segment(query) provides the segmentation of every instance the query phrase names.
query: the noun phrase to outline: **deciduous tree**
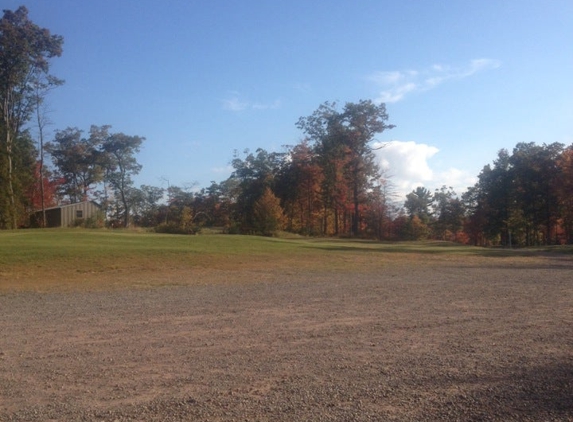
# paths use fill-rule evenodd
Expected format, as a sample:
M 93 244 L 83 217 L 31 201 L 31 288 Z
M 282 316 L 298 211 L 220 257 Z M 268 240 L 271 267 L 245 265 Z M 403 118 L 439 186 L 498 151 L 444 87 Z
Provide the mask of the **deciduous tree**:
M 266 187 L 262 195 L 255 203 L 253 207 L 253 227 L 257 233 L 267 236 L 271 236 L 283 228 L 284 220 L 284 215 L 280 204 L 280 200 L 274 195 L 269 187 Z
M 237 153 L 232 161 L 232 165 L 234 170 L 230 178 L 238 180 L 238 191 L 236 211 L 234 218 L 241 226 L 241 231 L 248 233 L 254 229 L 253 224 L 253 208 L 255 203 L 263 194 L 266 188 L 273 186 L 275 176 L 279 173 L 283 163 L 284 153 L 270 153 L 263 149 L 259 148 L 254 154 L 247 150 L 244 151 L 245 156 L 242 160 Z
M 376 105 L 371 100 L 362 100 L 357 103 L 346 103 L 342 111 L 338 111 L 335 103 L 325 102 L 310 116 L 300 118 L 296 126 L 308 136 L 310 141 L 314 143 L 317 153 L 321 158 L 321 165 L 324 173 L 323 192 L 325 200 L 334 211 L 336 218 L 341 206 L 345 207 L 342 212 L 349 211 L 350 217 L 350 234 L 356 235 L 360 234 L 361 220 L 361 206 L 367 199 L 367 192 L 372 186 L 372 181 L 379 177 L 379 173 L 372 150 L 369 143 L 374 140 L 374 136 L 395 126 L 387 124 L 388 117 L 385 104 Z M 341 185 L 340 181 L 344 181 L 343 190 Z M 342 199 L 345 203 L 340 204 Z
M 46 143 L 46 151 L 51 155 L 52 161 L 63 181 L 60 194 L 72 203 L 89 199 L 95 186 L 103 180 L 104 170 L 99 149 L 103 140 L 91 135 L 88 139 L 82 137 L 82 131 L 77 128 L 68 128 L 57 132 L 53 141 Z
M 140 171 L 142 167 L 137 161 L 135 156 L 140 150 L 140 148 L 145 138 L 137 136 L 131 136 L 120 133 L 109 133 L 109 126 L 97 127 L 92 127 L 90 134 L 90 138 L 98 139 L 99 149 L 101 155 L 100 162 L 105 169 L 105 180 L 111 187 L 119 201 L 120 208 L 120 212 L 124 227 L 128 227 L 130 222 L 131 192 L 133 188 L 133 181 L 132 176 L 137 175 Z
M 5 10 L 3 16 L 0 20 L 0 130 L 3 156 L 0 163 L 2 176 L 5 182 L 1 184 L 1 195 L 7 197 L 8 202 L 7 210 L 4 206 L 1 213 L 9 218 L 5 218 L 9 227 L 16 228 L 19 217 L 18 202 L 22 202 L 22 197 L 17 198 L 16 186 L 15 156 L 19 151 L 15 144 L 21 136 L 22 129 L 31 117 L 37 103 L 34 88 L 38 86 L 38 82 L 49 84 L 55 83 L 56 79 L 48 77 L 49 71 L 50 59 L 61 55 L 63 40 L 61 36 L 50 34 L 48 29 L 42 28 L 32 22 L 28 17 L 28 11 L 26 7 L 22 6 L 15 11 Z M 34 167 L 30 167 L 27 171 L 32 172 Z
M 320 229 L 321 195 L 320 191 L 323 178 L 322 170 L 318 163 L 318 158 L 307 141 L 304 140 L 290 149 L 279 173 L 275 179 L 275 191 L 280 199 L 287 216 L 287 224 L 288 230 L 307 235 L 323 234 Z

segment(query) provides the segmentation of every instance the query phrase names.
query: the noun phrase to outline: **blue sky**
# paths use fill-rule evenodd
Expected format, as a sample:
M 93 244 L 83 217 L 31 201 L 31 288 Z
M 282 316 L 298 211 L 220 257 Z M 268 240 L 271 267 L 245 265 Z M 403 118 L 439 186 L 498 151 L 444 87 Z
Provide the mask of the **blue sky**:
M 114 131 L 147 138 L 138 159 L 144 168 L 135 183 L 166 187 L 166 179 L 171 185 L 203 187 L 229 177 L 233 150 L 264 148 L 274 152 L 303 138 L 295 124 L 299 117 L 311 114 L 323 101 L 354 102 L 364 98 L 385 102 L 394 129 L 379 135 L 375 141 L 389 144 L 378 152 L 381 165 L 386 168 L 398 192 L 407 193 L 420 184 L 432 190 L 444 184 L 454 186 L 459 193 L 474 182 L 482 167 L 494 160 L 500 148 L 512 149 L 517 142 L 573 144 L 573 4 L 571 0 L 396 1 L 374 0 L 287 1 L 101 0 L 2 0 L 2 9 L 15 9 L 22 4 L 27 5 L 32 21 L 64 37 L 64 56 L 53 61 L 52 72 L 67 82 L 49 95 L 51 131 L 73 126 L 87 131 L 91 125 L 112 125 Z

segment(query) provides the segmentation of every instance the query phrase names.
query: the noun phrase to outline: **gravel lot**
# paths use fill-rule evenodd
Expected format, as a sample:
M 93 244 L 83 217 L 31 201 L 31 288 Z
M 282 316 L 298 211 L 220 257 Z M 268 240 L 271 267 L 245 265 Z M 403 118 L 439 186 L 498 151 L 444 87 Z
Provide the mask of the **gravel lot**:
M 573 421 L 573 260 L 568 257 L 442 259 L 433 265 L 428 258 L 412 255 L 404 262 L 349 274 L 343 271 L 287 272 L 275 270 L 209 271 L 169 274 L 180 285 L 86 291 L 17 292 L 0 294 L 0 421 L 346 421 Z

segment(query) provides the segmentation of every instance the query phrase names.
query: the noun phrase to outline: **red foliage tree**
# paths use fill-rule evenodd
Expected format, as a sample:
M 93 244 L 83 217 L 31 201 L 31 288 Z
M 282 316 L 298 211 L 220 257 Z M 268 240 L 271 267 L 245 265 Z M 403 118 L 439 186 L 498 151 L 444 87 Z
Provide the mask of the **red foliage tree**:
M 40 179 L 43 180 L 44 204 L 45 209 L 58 205 L 58 198 L 57 191 L 62 180 L 54 179 L 51 173 L 47 171 L 44 171 L 43 179 L 40 176 L 40 163 L 36 161 L 34 168 L 34 178 L 35 182 L 31 185 L 29 191 L 28 191 L 29 205 L 32 211 L 37 211 L 42 209 L 42 192 Z

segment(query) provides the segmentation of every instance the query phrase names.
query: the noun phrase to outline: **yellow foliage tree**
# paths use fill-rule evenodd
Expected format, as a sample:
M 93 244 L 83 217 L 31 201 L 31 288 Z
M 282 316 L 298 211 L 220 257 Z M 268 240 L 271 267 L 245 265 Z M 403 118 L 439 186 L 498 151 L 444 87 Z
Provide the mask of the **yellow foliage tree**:
M 193 219 L 192 210 L 188 206 L 184 206 L 182 210 L 181 215 L 180 225 L 182 230 L 187 233 L 191 233 L 193 229 Z
M 270 188 L 267 187 L 258 201 L 254 204 L 253 211 L 253 225 L 256 232 L 263 235 L 270 236 L 274 234 L 279 230 L 283 229 L 285 220 L 283 210 L 280 204 L 280 200 L 274 195 Z
M 429 238 L 429 229 L 427 225 L 415 214 L 410 220 L 407 225 L 407 230 L 409 239 L 414 240 L 421 240 Z

